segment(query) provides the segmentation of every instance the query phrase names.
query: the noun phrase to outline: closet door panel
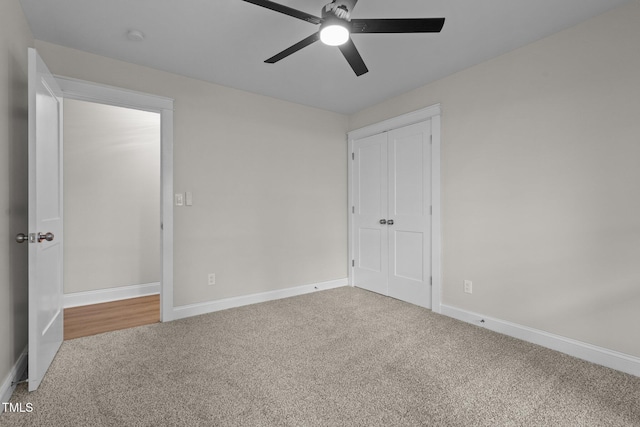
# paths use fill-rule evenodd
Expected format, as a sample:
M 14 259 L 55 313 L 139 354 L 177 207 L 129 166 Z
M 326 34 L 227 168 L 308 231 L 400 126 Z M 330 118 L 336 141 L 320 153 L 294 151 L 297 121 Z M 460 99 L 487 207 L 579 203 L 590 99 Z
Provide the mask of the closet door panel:
M 390 214 L 395 217 L 404 215 L 409 216 L 421 216 L 424 212 L 424 168 L 422 162 L 424 156 L 423 137 L 422 133 L 408 134 L 405 138 L 395 138 L 391 146 L 393 151 L 391 155 L 393 171 L 393 176 L 389 178 L 392 185 L 393 185 L 390 194 L 393 199 L 390 204 L 391 210 Z
M 423 122 L 390 131 L 388 135 L 389 211 L 389 219 L 393 220 L 393 225 L 388 225 L 389 235 L 389 295 L 396 298 L 426 307 L 431 307 L 430 271 L 430 246 L 431 242 L 430 229 L 430 207 L 431 203 L 430 186 L 431 175 L 430 142 L 430 122 Z
M 354 145 L 354 152 L 355 156 L 353 168 L 354 212 L 353 223 L 355 235 L 354 240 L 354 284 L 359 287 L 386 295 L 388 291 L 388 236 L 386 224 L 381 224 L 379 220 L 387 218 L 388 204 L 387 143 L 386 134 L 380 134 L 356 141 Z
M 396 249 L 395 251 L 394 275 L 399 278 L 405 279 L 417 282 L 424 282 L 424 276 L 425 270 L 424 261 L 422 257 L 424 253 L 424 233 L 405 231 L 394 231 L 393 236 Z
M 359 249 L 358 254 L 358 268 L 368 270 L 375 273 L 381 273 L 383 269 L 383 261 L 386 250 L 382 244 L 385 239 L 383 238 L 381 230 L 371 228 L 361 227 L 359 231 L 358 240 Z

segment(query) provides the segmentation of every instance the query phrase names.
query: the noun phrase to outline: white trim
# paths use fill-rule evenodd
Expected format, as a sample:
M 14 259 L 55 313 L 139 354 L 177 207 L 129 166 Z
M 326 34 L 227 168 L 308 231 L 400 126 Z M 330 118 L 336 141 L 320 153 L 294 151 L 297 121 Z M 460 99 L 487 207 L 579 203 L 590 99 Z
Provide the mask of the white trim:
M 439 103 L 431 106 L 395 117 L 390 119 L 348 132 L 348 136 L 349 140 L 356 140 L 377 134 L 397 128 L 406 126 L 430 119 L 430 118 L 441 115 L 441 107 Z
M 174 118 L 172 109 L 162 109 L 161 114 L 161 137 L 162 141 L 161 154 L 161 248 L 162 257 L 161 262 L 161 295 L 160 318 L 163 323 L 173 320 L 173 305 L 174 249 L 173 245 L 174 237 L 173 184 L 174 179 L 173 152 L 173 138 L 174 132 L 173 128 Z
M 347 136 L 348 154 L 348 171 L 347 180 L 348 187 L 347 191 L 348 201 L 348 234 L 347 238 L 348 250 L 348 282 L 349 286 L 356 286 L 353 282 L 354 272 L 354 264 L 355 257 L 354 255 L 355 251 L 353 235 L 353 211 L 354 207 L 353 176 L 353 166 L 354 142 L 349 133 Z
M 352 158 L 354 141 L 363 138 L 431 119 L 431 134 L 432 138 L 431 169 L 432 176 L 431 183 L 432 210 L 431 223 L 431 272 L 432 276 L 431 303 L 431 310 L 437 313 L 441 313 L 441 295 L 442 279 L 441 256 L 441 151 L 441 107 L 439 103 L 431 106 L 352 131 L 347 134 L 348 152 L 348 247 L 349 252 L 348 269 L 349 273 L 348 282 L 353 287 L 353 267 L 351 261 L 355 259 L 352 234 L 353 230 L 352 218 L 353 194 L 352 184 L 353 165 Z
M 21 378 L 27 367 L 28 355 L 26 346 L 25 348 L 14 365 L 9 372 L 7 376 L 0 386 L 0 403 L 9 402 L 10 399 L 16 387 L 16 382 Z M 0 413 L 4 412 L 4 408 L 0 408 Z
M 173 101 L 172 99 L 126 89 L 119 88 L 56 75 L 55 77 L 64 94 L 64 97 L 91 102 L 96 102 L 128 108 L 141 109 L 158 112 L 164 109 L 173 110 Z
M 146 284 L 125 286 L 105 289 L 64 294 L 64 308 L 74 307 L 109 302 L 120 300 L 152 295 L 160 293 L 160 282 Z
M 432 256 L 431 263 L 432 285 L 432 312 L 441 313 L 442 266 L 441 261 L 442 240 L 441 229 L 441 134 L 441 117 L 439 114 L 431 117 L 432 141 L 431 189 L 432 205 L 431 250 Z
M 173 306 L 173 208 L 172 200 L 173 188 L 173 119 L 174 99 L 134 91 L 61 76 L 55 76 L 65 98 L 87 101 L 160 113 L 161 117 L 161 258 L 161 312 L 160 317 L 163 322 L 172 320 Z
M 214 301 L 178 306 L 173 309 L 173 315 L 174 319 L 180 319 L 209 313 L 242 306 L 286 298 L 310 293 L 321 290 L 325 290 L 347 286 L 349 281 L 345 278 L 330 281 L 293 287 L 289 288 L 230 298 Z
M 454 307 L 442 305 L 442 314 L 481 327 L 554 350 L 597 364 L 640 377 L 640 358 L 593 345 L 514 323 L 489 317 Z

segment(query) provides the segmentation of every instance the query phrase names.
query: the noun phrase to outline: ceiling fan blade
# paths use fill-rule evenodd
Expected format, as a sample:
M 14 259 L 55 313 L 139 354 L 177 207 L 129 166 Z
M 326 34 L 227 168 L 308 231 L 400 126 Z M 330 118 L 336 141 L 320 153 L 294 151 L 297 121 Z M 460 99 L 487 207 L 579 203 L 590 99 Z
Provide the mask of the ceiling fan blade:
M 315 16 L 274 2 L 267 0 L 242 0 L 250 3 L 272 10 L 309 22 L 315 24 L 319 24 L 324 21 L 320 18 Z
M 357 76 L 363 75 L 368 72 L 368 68 L 366 66 L 353 41 L 349 38 L 347 42 L 339 46 L 338 46 L 340 50 Z
M 351 19 L 352 29 L 352 33 L 412 33 L 435 32 L 440 32 L 445 22 L 445 18 L 415 18 L 397 19 L 394 18 L 390 19 Z
M 300 50 L 305 47 L 319 40 L 319 32 L 317 32 L 304 39 L 288 48 L 268 59 L 263 62 L 268 63 L 273 64 Z

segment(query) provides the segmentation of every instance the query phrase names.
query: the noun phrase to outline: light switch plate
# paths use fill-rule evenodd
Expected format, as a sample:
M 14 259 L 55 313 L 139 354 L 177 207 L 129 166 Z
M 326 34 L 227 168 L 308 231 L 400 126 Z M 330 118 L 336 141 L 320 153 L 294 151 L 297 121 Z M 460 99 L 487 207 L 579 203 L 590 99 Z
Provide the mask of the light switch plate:
M 186 192 L 185 195 L 185 202 L 186 206 L 192 206 L 193 204 L 192 192 Z
M 175 196 L 175 205 L 178 206 L 183 206 L 184 204 L 184 197 L 182 193 L 176 193 Z

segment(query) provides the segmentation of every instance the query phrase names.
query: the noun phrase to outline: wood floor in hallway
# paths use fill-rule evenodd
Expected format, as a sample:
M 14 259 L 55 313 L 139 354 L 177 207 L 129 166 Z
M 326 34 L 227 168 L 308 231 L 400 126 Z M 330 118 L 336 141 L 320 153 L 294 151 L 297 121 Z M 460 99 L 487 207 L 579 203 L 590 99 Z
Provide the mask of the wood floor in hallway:
M 64 340 L 68 340 L 91 335 L 159 322 L 160 318 L 160 295 L 154 295 L 103 303 L 69 308 L 64 309 Z

